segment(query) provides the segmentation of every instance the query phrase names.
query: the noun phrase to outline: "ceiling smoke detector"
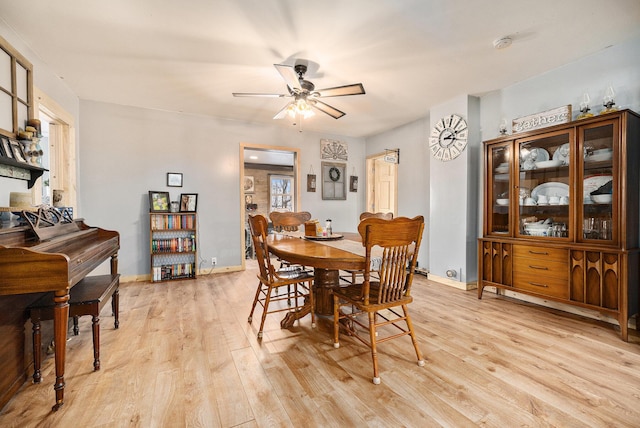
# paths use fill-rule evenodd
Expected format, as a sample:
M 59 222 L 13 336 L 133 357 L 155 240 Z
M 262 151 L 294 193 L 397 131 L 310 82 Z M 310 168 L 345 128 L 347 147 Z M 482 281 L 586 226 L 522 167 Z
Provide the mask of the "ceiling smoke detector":
M 512 40 L 511 38 L 507 36 L 508 37 L 502 37 L 495 40 L 494 39 L 493 45 L 495 49 L 503 49 L 508 47 L 512 44 Z

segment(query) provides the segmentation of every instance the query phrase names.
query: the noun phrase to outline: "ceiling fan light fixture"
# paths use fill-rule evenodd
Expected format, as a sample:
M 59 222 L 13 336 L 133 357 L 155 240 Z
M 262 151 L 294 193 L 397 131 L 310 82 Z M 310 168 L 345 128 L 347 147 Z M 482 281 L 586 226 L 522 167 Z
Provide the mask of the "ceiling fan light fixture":
M 315 114 L 311 107 L 305 98 L 299 97 L 292 103 L 291 103 L 287 109 L 288 114 L 292 118 L 296 118 L 296 116 L 300 116 L 307 119 L 315 115 Z

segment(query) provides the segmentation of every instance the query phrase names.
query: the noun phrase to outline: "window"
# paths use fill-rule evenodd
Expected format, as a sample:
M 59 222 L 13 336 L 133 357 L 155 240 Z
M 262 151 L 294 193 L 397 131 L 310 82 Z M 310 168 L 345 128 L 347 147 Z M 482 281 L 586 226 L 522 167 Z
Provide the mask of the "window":
M 293 176 L 275 175 L 269 175 L 269 195 L 270 205 L 269 212 L 276 211 L 295 211 L 294 206 L 295 208 L 294 193 L 293 191 L 294 187 L 294 180 Z
M 19 129 L 24 129 L 27 120 L 34 117 L 33 92 L 33 71 L 32 64 L 8 43 L 4 38 L 0 37 L 0 134 L 15 138 Z

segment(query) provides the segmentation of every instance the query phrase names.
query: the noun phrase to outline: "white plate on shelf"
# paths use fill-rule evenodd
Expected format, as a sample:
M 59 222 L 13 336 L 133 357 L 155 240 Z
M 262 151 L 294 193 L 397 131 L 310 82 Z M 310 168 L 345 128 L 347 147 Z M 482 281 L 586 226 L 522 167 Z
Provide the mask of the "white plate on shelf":
M 593 154 L 589 156 L 584 160 L 587 162 L 595 162 L 611 160 L 612 158 L 613 153 L 611 151 L 597 154 Z
M 536 162 L 548 161 L 550 158 L 548 151 L 542 148 L 531 148 L 531 150 L 536 149 L 538 153 L 537 155 Z
M 600 187 L 613 179 L 612 175 L 591 175 L 593 176 L 586 177 L 583 182 L 583 204 L 589 204 L 593 203 L 590 197 L 590 193 L 596 190 Z
M 548 182 L 540 185 L 534 188 L 531 192 L 531 196 L 536 199 L 540 195 L 544 195 L 548 197 L 555 196 L 561 197 L 569 195 L 569 187 L 567 184 L 559 182 Z

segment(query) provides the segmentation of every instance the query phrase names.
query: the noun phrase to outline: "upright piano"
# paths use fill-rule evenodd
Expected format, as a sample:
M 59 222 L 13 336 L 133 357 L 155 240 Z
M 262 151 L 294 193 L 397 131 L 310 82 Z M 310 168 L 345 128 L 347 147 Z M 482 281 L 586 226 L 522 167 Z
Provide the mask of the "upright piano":
M 116 275 L 118 268 L 119 232 L 87 226 L 81 219 L 63 224 L 54 224 L 56 232 L 48 228 L 46 233 L 38 233 L 38 228 L 32 225 L 7 228 L 0 228 L 0 296 L 18 295 L 54 291 L 54 331 L 56 380 L 54 385 L 55 395 L 54 412 L 63 405 L 65 383 L 64 376 L 68 318 L 69 311 L 68 302 L 70 289 L 106 260 L 110 258 L 111 273 Z

